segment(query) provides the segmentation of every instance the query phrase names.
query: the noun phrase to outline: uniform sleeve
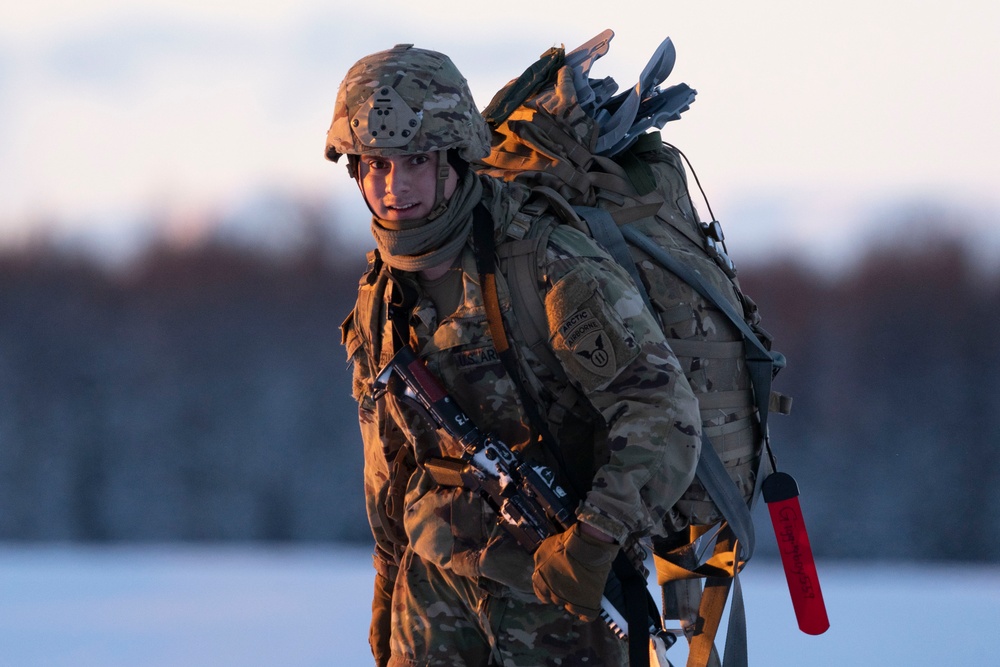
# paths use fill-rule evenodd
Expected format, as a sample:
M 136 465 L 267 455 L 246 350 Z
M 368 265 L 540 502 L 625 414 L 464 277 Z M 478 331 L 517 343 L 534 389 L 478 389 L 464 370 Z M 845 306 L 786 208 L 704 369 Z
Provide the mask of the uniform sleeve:
M 554 236 L 553 243 L 573 246 L 555 262 L 549 275 L 556 277 L 545 297 L 551 347 L 569 376 L 606 422 L 608 459 L 596 472 L 591 489 L 578 512 L 578 518 L 604 531 L 621 543 L 628 535 L 659 534 L 664 517 L 692 481 L 700 452 L 700 417 L 696 400 L 677 359 L 628 275 L 586 238 L 569 230 Z
M 377 571 L 391 581 L 395 579 L 401 545 L 405 545 L 405 538 L 401 538 L 403 528 L 391 516 L 392 474 L 393 452 L 399 452 L 401 442 L 393 442 L 392 434 L 402 437 L 397 431 L 385 428 L 381 408 L 372 401 L 370 395 L 373 378 L 361 338 L 355 330 L 352 316 L 343 324 L 343 342 L 353 366 L 352 394 L 358 405 L 359 423 L 364 453 L 364 489 L 367 516 L 375 542 L 374 564 Z

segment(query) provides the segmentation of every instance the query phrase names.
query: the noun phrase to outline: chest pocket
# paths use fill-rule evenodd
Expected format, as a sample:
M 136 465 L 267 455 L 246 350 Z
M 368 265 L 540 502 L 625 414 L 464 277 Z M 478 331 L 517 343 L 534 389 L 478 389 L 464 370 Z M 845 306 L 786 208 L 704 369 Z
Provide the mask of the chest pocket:
M 529 434 L 517 395 L 517 390 L 507 373 L 490 336 L 484 314 L 480 312 L 467 317 L 452 318 L 441 324 L 422 348 L 421 353 L 431 371 L 438 375 L 463 409 L 482 430 L 495 434 L 513 448 L 528 439 Z

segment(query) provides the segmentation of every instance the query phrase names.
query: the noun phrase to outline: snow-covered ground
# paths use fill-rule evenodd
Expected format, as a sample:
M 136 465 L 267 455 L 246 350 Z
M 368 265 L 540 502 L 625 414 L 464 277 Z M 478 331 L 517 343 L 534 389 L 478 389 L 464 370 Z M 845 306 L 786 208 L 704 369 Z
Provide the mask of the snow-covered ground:
M 366 637 L 371 583 L 370 559 L 365 549 L 345 547 L 203 547 L 181 546 L 89 548 L 76 546 L 51 547 L 0 545 L 0 667 L 136 667 L 370 666 Z M 775 562 L 754 561 L 742 577 L 749 618 L 751 666 L 792 667 L 992 664 L 1000 653 L 1000 636 L 995 627 L 1000 615 L 1000 566 L 968 567 L 820 563 L 820 576 L 831 620 L 831 630 L 816 638 L 797 631 L 782 573 Z M 673 663 L 683 665 L 683 651 L 672 649 Z

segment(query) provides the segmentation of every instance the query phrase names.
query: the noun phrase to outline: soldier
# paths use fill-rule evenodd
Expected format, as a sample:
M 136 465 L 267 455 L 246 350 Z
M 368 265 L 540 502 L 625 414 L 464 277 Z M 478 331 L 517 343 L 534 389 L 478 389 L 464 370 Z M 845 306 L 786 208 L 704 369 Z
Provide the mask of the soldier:
M 510 347 L 505 358 L 489 331 L 472 220 L 487 219 L 499 257 L 518 238 L 553 219 L 527 188 L 476 174 L 472 165 L 489 153 L 490 133 L 461 74 L 446 55 L 403 44 L 361 59 L 349 71 L 340 86 L 325 156 L 335 162 L 343 155 L 373 215 L 371 228 L 377 247 L 360 282 L 357 305 L 343 325 L 343 341 L 354 368 L 353 390 L 364 444 L 366 506 L 375 541 L 375 588 L 370 640 L 376 664 L 396 667 L 434 665 L 626 665 L 628 648 L 596 617 L 612 561 L 627 540 L 664 533 L 670 509 L 692 481 L 701 443 L 698 405 L 674 355 L 626 273 L 592 241 L 568 225 L 553 225 L 538 275 L 546 306 L 546 322 L 517 322 L 502 271 L 494 277 Z M 407 344 L 458 400 L 473 421 L 534 463 L 551 467 L 580 497 L 573 528 L 545 539 L 531 555 L 498 523 L 496 513 L 477 493 L 434 475 L 432 462 L 461 452 L 427 421 L 391 393 L 373 399 L 373 386 L 379 371 L 401 346 Z M 561 374 L 539 360 L 542 352 L 518 344 L 518 327 L 532 324 L 548 330 L 547 351 L 560 361 Z

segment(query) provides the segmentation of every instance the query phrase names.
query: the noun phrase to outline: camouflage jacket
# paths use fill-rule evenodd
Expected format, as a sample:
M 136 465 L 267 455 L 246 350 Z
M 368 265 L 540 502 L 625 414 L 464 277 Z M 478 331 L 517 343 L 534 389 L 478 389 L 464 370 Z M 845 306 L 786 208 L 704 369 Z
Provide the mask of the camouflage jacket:
M 515 337 L 511 342 L 526 382 L 547 420 L 556 414 L 570 415 L 549 425 L 563 453 L 588 488 L 576 516 L 622 541 L 628 536 L 663 534 L 665 517 L 693 479 L 700 448 L 700 420 L 697 402 L 668 343 L 626 273 L 590 239 L 567 225 L 558 225 L 550 236 L 541 271 L 551 347 L 566 373 L 558 377 Z M 376 544 L 376 567 L 390 578 L 406 545 L 423 558 L 464 576 L 484 576 L 522 590 L 531 591 L 532 558 L 498 526 L 491 509 L 475 494 L 462 488 L 438 487 L 419 463 L 429 456 L 459 456 L 459 452 L 413 410 L 388 395 L 374 402 L 370 394 L 377 373 L 392 355 L 391 328 L 385 318 L 393 277 L 374 255 L 360 283 L 357 306 L 343 325 L 343 342 L 354 365 L 354 392 L 364 444 L 366 505 Z M 472 247 L 467 246 L 458 260 L 462 273 L 462 298 L 456 311 L 441 320 L 413 276 L 397 274 L 397 279 L 410 281 L 419 295 L 410 320 L 410 345 L 483 431 L 494 434 L 530 460 L 552 465 L 551 454 L 534 439 L 515 387 L 494 350 L 489 334 Z M 509 224 L 528 194 L 523 188 L 488 179 L 483 202 L 494 216 L 501 252 Z M 497 273 L 498 292 L 504 319 L 510 332 L 518 330 L 505 280 Z M 576 397 L 560 413 L 566 395 Z

